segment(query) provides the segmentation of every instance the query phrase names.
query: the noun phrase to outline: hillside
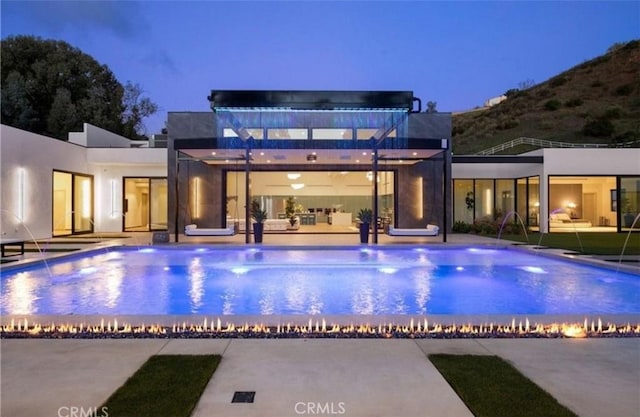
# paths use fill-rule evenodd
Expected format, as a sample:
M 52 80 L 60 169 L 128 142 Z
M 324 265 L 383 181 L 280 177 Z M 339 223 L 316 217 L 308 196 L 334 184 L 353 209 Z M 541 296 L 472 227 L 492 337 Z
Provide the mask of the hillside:
M 453 154 L 472 154 L 522 136 L 574 143 L 607 143 L 614 144 L 640 140 L 640 41 L 633 40 L 601 56 L 578 65 L 546 81 L 524 90 L 510 90 L 505 101 L 484 111 L 453 115 Z M 533 149 L 525 146 L 511 149 L 508 153 L 514 154 Z

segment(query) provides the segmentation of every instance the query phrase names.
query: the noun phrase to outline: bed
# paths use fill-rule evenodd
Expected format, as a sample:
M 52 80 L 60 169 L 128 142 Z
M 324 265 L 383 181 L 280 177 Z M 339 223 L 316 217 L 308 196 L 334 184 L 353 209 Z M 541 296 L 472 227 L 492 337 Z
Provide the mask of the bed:
M 592 223 L 585 219 L 573 219 L 566 213 L 554 213 L 549 216 L 549 228 L 588 228 L 592 227 Z
M 387 232 L 388 236 L 437 236 L 439 232 L 439 227 L 435 225 L 428 224 L 425 228 L 395 228 L 390 225 Z

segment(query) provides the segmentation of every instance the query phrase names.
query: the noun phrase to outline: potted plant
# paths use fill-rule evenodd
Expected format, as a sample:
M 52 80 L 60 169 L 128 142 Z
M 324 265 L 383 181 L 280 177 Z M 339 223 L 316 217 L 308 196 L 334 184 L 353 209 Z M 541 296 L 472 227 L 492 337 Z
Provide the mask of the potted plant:
M 372 219 L 373 214 L 371 208 L 364 208 L 359 211 L 358 215 L 360 236 L 360 242 L 364 244 L 368 243 L 369 234 L 369 230 L 371 225 Z
M 623 227 L 632 227 L 635 217 L 633 213 L 631 203 L 629 199 L 625 198 L 623 201 L 624 205 L 623 214 Z
M 264 228 L 264 223 L 267 218 L 267 214 L 266 210 L 262 209 L 259 203 L 256 199 L 253 199 L 251 203 L 251 209 L 250 207 L 251 216 L 254 221 L 253 225 L 254 239 L 255 243 L 262 243 L 262 240 Z
M 295 230 L 295 229 L 299 228 L 297 227 L 296 206 L 294 197 L 290 196 L 286 201 L 285 214 L 287 218 L 289 221 L 290 225 L 289 229 Z

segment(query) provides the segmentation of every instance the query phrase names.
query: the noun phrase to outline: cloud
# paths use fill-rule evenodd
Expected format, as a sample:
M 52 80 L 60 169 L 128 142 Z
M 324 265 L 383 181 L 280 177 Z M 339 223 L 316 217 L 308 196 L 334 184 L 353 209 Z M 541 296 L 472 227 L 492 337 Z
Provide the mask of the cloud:
M 89 34 L 99 30 L 110 32 L 120 38 L 129 39 L 140 36 L 148 29 L 148 25 L 140 9 L 140 3 L 133 1 L 66 1 L 42 1 L 6 2 L 5 7 L 9 6 L 4 12 L 15 13 L 35 22 L 44 29 L 53 33 L 57 33 L 74 30 Z
M 179 75 L 180 73 L 177 66 L 174 61 L 169 55 L 166 51 L 159 49 L 152 51 L 143 57 L 142 60 L 143 65 L 152 67 L 153 68 L 160 68 L 164 70 L 168 73 L 174 75 Z

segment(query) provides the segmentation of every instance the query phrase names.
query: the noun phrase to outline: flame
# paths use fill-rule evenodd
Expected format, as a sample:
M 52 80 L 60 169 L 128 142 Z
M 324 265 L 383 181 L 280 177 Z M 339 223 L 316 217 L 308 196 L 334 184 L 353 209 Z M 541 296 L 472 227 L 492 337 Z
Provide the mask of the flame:
M 211 319 L 206 318 L 200 323 L 174 323 L 173 325 L 120 323 L 117 318 L 112 321 L 102 318 L 98 324 L 84 323 L 75 324 L 63 323 L 57 324 L 31 323 L 26 319 L 12 319 L 8 324 L 0 325 L 0 337 L 54 337 L 59 338 L 98 334 L 104 337 L 130 335 L 180 337 L 270 337 L 287 336 L 339 337 L 421 338 L 444 337 L 522 337 L 532 336 L 556 338 L 561 337 L 574 338 L 627 336 L 640 338 L 640 325 L 608 323 L 605 326 L 599 317 L 596 321 L 585 319 L 583 323 L 531 323 L 528 318 L 517 323 L 515 318 L 509 323 L 453 324 L 430 323 L 425 317 L 423 321 L 411 318 L 408 324 L 394 323 L 380 323 L 376 326 L 367 323 L 355 324 L 327 323 L 326 319 L 318 320 L 309 319 L 305 324 L 279 323 L 273 327 L 260 322 L 251 325 L 247 322 L 240 325 L 228 322 L 223 324 L 221 318 Z

